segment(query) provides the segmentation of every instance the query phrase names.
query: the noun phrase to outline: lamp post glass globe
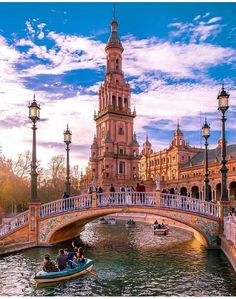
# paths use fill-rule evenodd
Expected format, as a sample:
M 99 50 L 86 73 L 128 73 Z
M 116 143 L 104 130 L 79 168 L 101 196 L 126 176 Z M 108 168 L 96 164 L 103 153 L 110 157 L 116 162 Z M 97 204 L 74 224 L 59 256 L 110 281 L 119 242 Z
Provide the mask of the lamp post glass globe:
M 208 139 L 210 136 L 210 127 L 205 119 L 205 123 L 202 128 L 202 136 L 206 139 Z
M 223 84 L 222 89 L 219 94 L 217 98 L 218 100 L 218 110 L 225 111 L 229 108 L 229 97 L 230 95 L 225 91 L 224 86 Z
M 28 107 L 29 109 L 29 118 L 33 121 L 35 122 L 40 119 L 40 107 L 37 103 L 35 99 L 35 96 L 34 99 L 32 103 L 31 104 L 30 103 Z
M 67 128 L 67 129 L 68 130 L 64 131 L 64 142 L 67 143 L 71 143 L 72 141 L 72 135 L 71 131 Z

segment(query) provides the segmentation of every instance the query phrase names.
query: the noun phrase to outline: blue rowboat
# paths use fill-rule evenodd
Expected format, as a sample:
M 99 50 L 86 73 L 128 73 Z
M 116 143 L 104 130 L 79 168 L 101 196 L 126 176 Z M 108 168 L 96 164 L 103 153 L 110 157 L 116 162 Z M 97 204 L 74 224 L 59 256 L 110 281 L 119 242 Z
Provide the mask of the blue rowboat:
M 36 274 L 34 278 L 37 283 L 46 283 L 57 282 L 71 279 L 89 273 L 92 269 L 94 264 L 93 260 L 86 258 L 84 263 L 77 264 L 73 263 L 74 267 L 72 270 L 69 266 L 64 270 L 56 272 L 47 272 L 41 271 Z

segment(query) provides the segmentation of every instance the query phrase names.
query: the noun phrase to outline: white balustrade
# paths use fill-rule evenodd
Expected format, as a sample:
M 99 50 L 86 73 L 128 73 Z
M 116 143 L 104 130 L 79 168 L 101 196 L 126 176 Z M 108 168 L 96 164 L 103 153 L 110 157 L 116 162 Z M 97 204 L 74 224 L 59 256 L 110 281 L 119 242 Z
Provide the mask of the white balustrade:
M 90 195 L 78 195 L 80 196 L 71 197 L 63 199 L 55 200 L 57 201 L 47 203 L 42 205 L 40 208 L 40 218 L 46 217 L 52 215 L 64 212 L 69 211 L 77 210 L 85 208 L 91 208 L 92 204 L 92 196 Z
M 1 237 L 8 234 L 9 233 L 16 230 L 17 229 L 27 224 L 28 224 L 28 210 L 15 216 L 10 219 L 5 223 L 1 225 L 0 226 L 0 237 Z
M 105 206 L 109 206 L 131 205 L 134 205 L 155 206 L 157 194 L 154 192 L 108 192 L 106 193 L 98 193 L 97 196 L 97 206 L 101 207 Z
M 161 196 L 161 202 L 160 206 L 164 208 L 166 208 L 182 210 L 188 211 L 200 214 L 215 217 L 213 218 L 218 218 L 219 216 L 219 210 L 218 205 L 210 202 L 203 201 L 199 199 L 192 198 L 185 196 L 169 194 L 162 193 Z
M 180 210 L 187 211 L 203 215 L 210 216 L 214 218 L 219 218 L 219 210 L 218 205 L 210 202 L 203 201 L 199 199 L 192 198 L 185 196 L 171 194 L 161 193 L 159 199 L 157 192 L 109 192 L 105 193 L 96 193 L 97 200 L 96 205 L 98 207 L 113 206 L 143 206 L 158 207 L 168 209 Z M 69 211 L 92 208 L 92 194 L 84 194 L 86 195 L 81 195 L 64 199 L 61 199 L 41 205 L 40 210 L 40 218 L 42 218 Z M 5 224 L 0 225 L 0 237 L 5 235 L 14 230 L 28 223 L 28 211 L 27 211 L 14 217 Z M 226 238 L 235 243 L 236 235 L 235 231 L 236 221 L 226 217 L 224 221 Z M 232 218 L 236 220 L 236 217 Z
M 224 217 L 223 223 L 224 227 L 224 231 L 223 232 L 226 239 L 227 240 L 232 242 L 235 247 L 236 245 L 236 216 L 226 216 L 228 217 Z

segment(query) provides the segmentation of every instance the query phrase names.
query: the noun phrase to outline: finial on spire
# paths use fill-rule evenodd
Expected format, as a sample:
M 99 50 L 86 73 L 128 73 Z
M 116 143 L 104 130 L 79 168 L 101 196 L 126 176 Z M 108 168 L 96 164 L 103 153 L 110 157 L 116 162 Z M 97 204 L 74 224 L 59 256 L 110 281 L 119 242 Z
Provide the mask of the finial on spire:
M 224 80 L 222 83 L 222 90 L 224 90 Z
M 35 96 L 35 92 L 33 95 L 33 101 L 36 102 Z
M 180 128 L 179 119 L 178 117 L 177 124 L 177 130 L 181 129 Z
M 67 124 L 67 130 L 69 130 L 68 123 Z
M 116 20 L 116 7 L 114 2 L 113 7 L 113 20 Z

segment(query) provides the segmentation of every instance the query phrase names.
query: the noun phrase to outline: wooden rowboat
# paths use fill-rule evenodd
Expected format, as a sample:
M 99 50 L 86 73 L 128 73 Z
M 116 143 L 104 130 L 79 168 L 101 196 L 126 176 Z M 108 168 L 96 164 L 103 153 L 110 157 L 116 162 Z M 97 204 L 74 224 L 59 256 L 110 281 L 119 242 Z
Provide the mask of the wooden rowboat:
M 74 265 L 74 267 L 72 270 L 69 266 L 64 270 L 56 272 L 47 272 L 41 271 L 36 274 L 34 278 L 35 280 L 38 284 L 58 282 L 71 279 L 88 273 L 92 270 L 94 263 L 91 259 L 85 258 L 85 263 L 81 263 L 78 265 Z
M 134 220 L 130 220 L 132 221 L 127 221 L 126 226 L 127 228 L 131 228 L 135 226 L 136 224 Z
M 155 229 L 154 230 L 154 235 L 167 235 L 169 231 L 169 228 L 158 228 L 160 229 L 157 228 Z
M 108 224 L 116 224 L 116 219 L 114 218 L 108 218 L 107 220 Z
M 98 218 L 98 223 L 101 224 L 107 224 L 108 223 L 106 219 L 104 218 L 100 218 L 99 220 Z

